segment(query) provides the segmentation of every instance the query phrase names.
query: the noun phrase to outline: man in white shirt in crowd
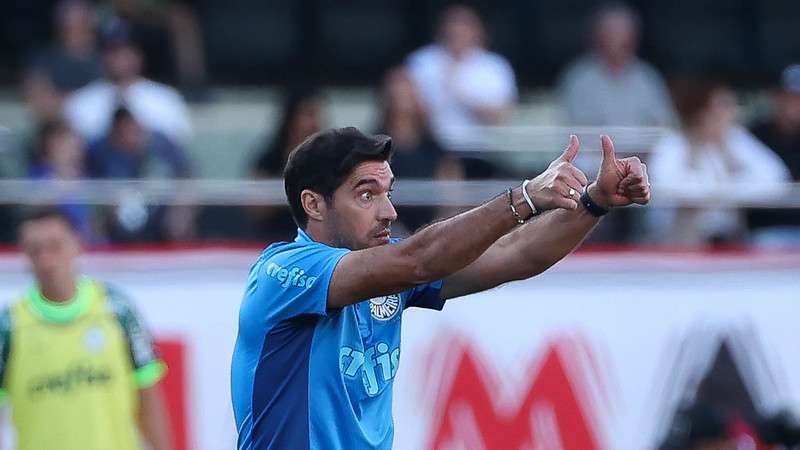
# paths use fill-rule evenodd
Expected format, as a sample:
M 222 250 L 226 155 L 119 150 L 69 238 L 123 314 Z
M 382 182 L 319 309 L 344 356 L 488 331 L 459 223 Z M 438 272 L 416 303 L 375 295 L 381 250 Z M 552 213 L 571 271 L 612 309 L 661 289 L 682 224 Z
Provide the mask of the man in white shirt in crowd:
M 517 100 L 517 91 L 513 69 L 506 59 L 500 55 L 485 49 L 485 32 L 481 20 L 473 9 L 462 5 L 455 5 L 446 9 L 442 15 L 435 42 L 417 50 L 410 55 L 407 61 L 411 75 L 419 92 L 430 120 L 432 131 L 441 144 L 450 150 L 474 149 L 482 146 L 481 133 L 471 127 L 501 124 Z
M 161 132 L 177 145 L 184 146 L 189 143 L 192 135 L 192 128 L 188 109 L 181 95 L 173 88 L 142 77 L 143 56 L 130 38 L 129 28 L 122 22 L 115 22 L 105 33 L 103 47 L 104 79 L 97 80 L 74 92 L 67 100 L 64 107 L 64 115 L 76 131 L 87 141 L 94 141 L 106 135 L 109 129 L 114 112 L 122 105 L 135 117 L 136 121 L 149 130 Z
M 734 92 L 722 82 L 702 79 L 686 79 L 673 82 L 673 94 L 682 125 L 680 129 L 666 133 L 655 146 L 648 162 L 654 179 L 661 184 L 660 191 L 665 197 L 677 202 L 674 208 L 661 207 L 648 212 L 648 228 L 653 242 L 689 245 L 740 243 L 746 236 L 746 222 L 741 210 L 723 206 L 726 199 L 754 201 L 780 197 L 783 192 L 782 183 L 789 180 L 789 171 L 781 159 L 771 150 L 739 124 L 737 100 Z
M 561 78 L 559 88 L 566 121 L 571 125 L 614 126 L 668 126 L 675 122 L 668 91 L 662 78 L 652 66 L 636 57 L 640 22 L 635 12 L 624 4 L 604 7 L 597 12 L 593 24 L 592 36 L 593 50 L 571 64 Z
M 635 127 L 664 127 L 672 125 L 675 121 L 672 105 L 666 85 L 656 69 L 636 56 L 640 27 L 640 19 L 631 8 L 623 4 L 612 4 L 600 8 L 594 15 L 591 32 L 592 41 L 589 52 L 571 64 L 560 78 L 558 89 L 565 123 L 570 126 L 594 126 L 606 128 L 610 126 Z M 599 226 L 588 242 L 629 242 L 639 231 L 637 211 L 624 210 Z M 599 153 L 585 153 L 577 159 L 576 166 L 585 171 L 593 171 L 599 163 Z M 621 150 L 626 151 L 624 142 L 639 142 L 642 134 L 633 130 L 629 135 L 615 132 L 615 138 L 619 139 Z

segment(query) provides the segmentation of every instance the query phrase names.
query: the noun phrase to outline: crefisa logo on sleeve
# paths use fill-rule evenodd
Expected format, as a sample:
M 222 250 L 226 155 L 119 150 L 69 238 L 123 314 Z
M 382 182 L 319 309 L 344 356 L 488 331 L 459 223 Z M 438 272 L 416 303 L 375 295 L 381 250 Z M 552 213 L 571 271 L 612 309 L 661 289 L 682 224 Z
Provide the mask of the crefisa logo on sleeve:
M 391 294 L 391 295 L 373 298 L 369 300 L 371 314 L 376 320 L 387 321 L 394 317 L 399 309 L 400 305 L 400 296 L 397 294 Z
M 304 270 L 297 267 L 285 268 L 271 261 L 266 267 L 265 271 L 266 275 L 275 279 L 279 282 L 281 286 L 285 288 L 289 286 L 293 286 L 308 289 L 312 287 L 316 281 L 318 277 L 306 274 Z

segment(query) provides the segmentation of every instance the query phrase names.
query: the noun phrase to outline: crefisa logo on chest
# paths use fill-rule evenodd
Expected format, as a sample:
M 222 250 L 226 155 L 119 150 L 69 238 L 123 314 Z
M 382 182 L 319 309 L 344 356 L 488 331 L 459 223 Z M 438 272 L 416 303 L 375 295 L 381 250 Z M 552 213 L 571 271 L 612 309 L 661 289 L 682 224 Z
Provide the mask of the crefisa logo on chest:
M 371 316 L 381 321 L 386 321 L 392 319 L 397 313 L 400 308 L 400 296 L 397 294 L 391 294 L 391 295 L 373 298 L 369 300 Z

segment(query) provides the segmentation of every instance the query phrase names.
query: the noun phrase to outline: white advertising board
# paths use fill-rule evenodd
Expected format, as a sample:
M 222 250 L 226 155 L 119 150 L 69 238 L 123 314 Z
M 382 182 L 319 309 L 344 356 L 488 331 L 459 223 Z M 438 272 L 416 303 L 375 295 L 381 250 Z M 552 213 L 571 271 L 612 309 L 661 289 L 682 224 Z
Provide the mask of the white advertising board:
M 404 317 L 401 363 L 395 389 L 396 449 L 503 449 L 587 450 L 596 449 L 643 450 L 653 448 L 679 401 L 686 398 L 711 365 L 721 341 L 735 349 L 754 401 L 764 412 L 786 407 L 800 410 L 800 325 L 800 253 L 713 254 L 628 251 L 575 254 L 540 277 L 450 302 L 442 312 L 408 310 Z M 258 250 L 206 249 L 194 250 L 93 253 L 82 258 L 84 272 L 115 284 L 131 295 L 156 337 L 183 343 L 186 361 L 183 373 L 186 450 L 235 449 L 235 433 L 229 397 L 229 365 L 237 328 L 238 308 L 248 269 Z M 31 282 L 21 256 L 11 253 L 0 254 L 0 298 L 9 302 Z

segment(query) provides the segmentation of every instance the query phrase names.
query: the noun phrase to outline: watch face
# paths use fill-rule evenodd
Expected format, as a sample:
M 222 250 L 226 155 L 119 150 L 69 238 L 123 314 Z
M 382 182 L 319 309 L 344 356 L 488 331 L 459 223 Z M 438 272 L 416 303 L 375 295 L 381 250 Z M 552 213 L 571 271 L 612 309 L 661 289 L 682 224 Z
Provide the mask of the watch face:
M 584 191 L 580 198 L 581 202 L 588 212 L 592 215 L 596 217 L 600 217 L 608 213 L 609 210 L 599 206 L 592 200 L 588 193 L 588 191 Z

